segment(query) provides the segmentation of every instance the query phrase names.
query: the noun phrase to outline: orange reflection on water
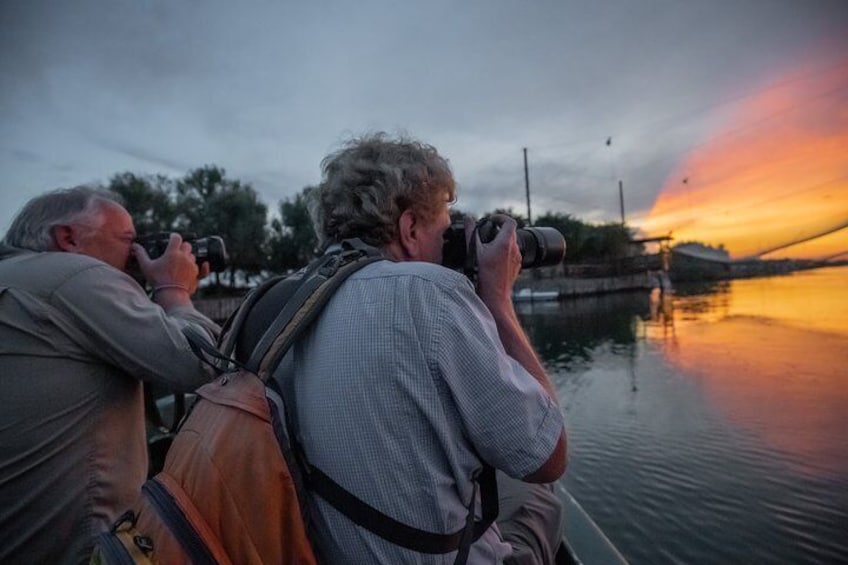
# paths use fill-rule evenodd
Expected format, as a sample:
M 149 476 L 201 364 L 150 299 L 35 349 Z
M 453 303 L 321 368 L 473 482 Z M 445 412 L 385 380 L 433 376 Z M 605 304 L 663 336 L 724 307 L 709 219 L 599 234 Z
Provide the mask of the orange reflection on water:
M 846 268 L 831 268 L 800 272 L 786 276 L 736 281 L 732 283 L 732 299 L 726 303 L 726 315 L 756 316 L 788 324 L 799 328 L 837 333 L 848 339 L 848 280 Z M 848 366 L 844 371 L 848 376 Z
M 793 464 L 809 473 L 839 473 L 843 476 L 848 470 L 848 443 L 844 435 L 848 427 L 848 302 L 846 295 L 848 268 L 802 273 L 797 276 L 733 282 L 726 292 L 699 297 L 694 305 L 684 297 L 675 303 L 673 334 L 655 329 L 647 337 L 661 344 L 668 362 L 681 372 L 695 378 L 705 394 L 734 425 L 756 435 L 766 447 L 785 453 Z M 822 288 L 821 294 L 812 292 L 812 288 Z

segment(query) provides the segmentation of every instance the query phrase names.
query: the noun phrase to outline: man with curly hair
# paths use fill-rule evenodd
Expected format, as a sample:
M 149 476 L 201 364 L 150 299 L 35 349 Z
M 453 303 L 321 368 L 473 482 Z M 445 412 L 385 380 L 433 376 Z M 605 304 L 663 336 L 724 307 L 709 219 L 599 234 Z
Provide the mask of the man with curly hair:
M 442 266 L 442 250 L 456 188 L 448 162 L 432 147 L 414 140 L 377 134 L 352 141 L 322 162 L 323 181 L 313 193 L 312 211 L 317 234 L 326 246 L 354 237 L 380 249 L 386 258 L 359 270 L 341 286 L 315 324 L 295 345 L 277 370 L 293 372 L 297 426 L 307 460 L 358 498 L 397 521 L 426 532 L 449 534 L 463 529 L 471 501 L 479 507 L 474 480 L 486 463 L 523 484 L 551 483 L 561 476 L 566 466 L 566 434 L 555 391 L 518 320 L 511 300 L 512 288 L 522 265 L 514 220 L 506 219 L 494 240 L 485 244 L 474 236 L 480 273 L 475 286 L 462 274 Z M 493 525 L 471 545 L 468 563 L 551 562 L 559 540 L 559 510 L 549 485 L 540 486 L 542 502 L 506 512 L 522 521 L 518 527 Z M 451 563 L 456 553 L 424 554 L 391 543 L 350 521 L 319 496 L 312 496 L 317 518 L 317 552 L 328 563 Z

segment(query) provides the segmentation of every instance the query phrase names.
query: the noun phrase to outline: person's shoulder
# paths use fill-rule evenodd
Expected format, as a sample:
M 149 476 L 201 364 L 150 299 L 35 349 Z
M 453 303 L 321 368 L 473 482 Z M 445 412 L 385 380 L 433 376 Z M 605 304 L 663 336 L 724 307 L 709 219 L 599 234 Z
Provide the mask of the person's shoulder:
M 470 284 L 469 280 L 463 274 L 434 263 L 415 261 L 380 261 L 368 266 L 358 273 L 359 278 L 390 278 L 405 279 L 411 281 L 418 281 L 448 288 L 454 288 L 458 286 L 466 286 Z
M 112 273 L 118 276 L 121 272 L 100 260 L 96 258 L 84 254 L 61 252 L 43 252 L 36 254 L 39 256 L 34 260 L 41 264 L 43 268 L 53 269 L 67 277 L 73 276 L 91 271 L 95 271 L 98 276 L 107 276 Z
M 24 264 L 20 265 L 35 286 L 40 286 L 50 292 L 56 291 L 70 283 L 74 286 L 81 284 L 102 283 L 113 281 L 123 283 L 125 279 L 133 280 L 128 275 L 98 259 L 84 254 L 61 252 L 39 252 L 27 257 Z

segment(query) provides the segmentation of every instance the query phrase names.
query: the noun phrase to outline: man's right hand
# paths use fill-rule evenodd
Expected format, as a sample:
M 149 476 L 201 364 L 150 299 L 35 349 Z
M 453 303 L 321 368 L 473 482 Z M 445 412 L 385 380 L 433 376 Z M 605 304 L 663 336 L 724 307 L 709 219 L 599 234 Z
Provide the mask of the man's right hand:
M 516 237 L 517 222 L 512 218 L 505 215 L 499 215 L 492 218 L 500 223 L 500 228 L 493 240 L 484 244 L 480 239 L 479 234 L 474 233 L 474 243 L 476 247 L 478 269 L 477 292 L 485 304 L 493 311 L 507 306 L 512 310 L 512 290 L 521 268 L 522 260 Z M 466 231 L 470 227 L 466 221 Z
M 197 290 L 199 275 L 203 272 L 197 265 L 189 243 L 183 241 L 179 234 L 171 233 L 167 247 L 161 256 L 155 259 L 151 259 L 143 247 L 134 243 L 132 247 L 132 251 L 145 278 L 154 289 L 161 289 L 161 292 L 170 291 L 181 291 L 187 298 Z M 203 264 L 207 275 L 209 270 L 208 264 Z

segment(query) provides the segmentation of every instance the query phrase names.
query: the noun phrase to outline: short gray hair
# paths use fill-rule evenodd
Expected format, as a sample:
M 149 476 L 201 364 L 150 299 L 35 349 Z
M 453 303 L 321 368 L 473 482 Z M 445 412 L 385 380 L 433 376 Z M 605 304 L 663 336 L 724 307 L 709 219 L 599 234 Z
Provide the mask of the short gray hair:
M 27 202 L 14 219 L 4 238 L 4 242 L 8 245 L 35 251 L 45 251 L 50 250 L 53 242 L 52 231 L 57 226 L 96 220 L 102 205 L 107 203 L 122 204 L 121 199 L 117 194 L 104 190 L 87 186 L 79 186 L 72 188 L 55 190 L 36 197 Z
M 311 195 L 311 213 L 316 233 L 324 244 L 349 238 L 357 237 L 372 245 L 382 246 L 397 239 L 397 223 L 403 212 L 409 209 L 424 217 L 435 218 L 444 202 L 455 200 L 455 182 L 447 160 L 440 156 L 434 147 L 403 136 L 393 140 L 381 132 L 354 139 L 346 143 L 342 149 L 326 157 L 322 162 L 323 181 Z

